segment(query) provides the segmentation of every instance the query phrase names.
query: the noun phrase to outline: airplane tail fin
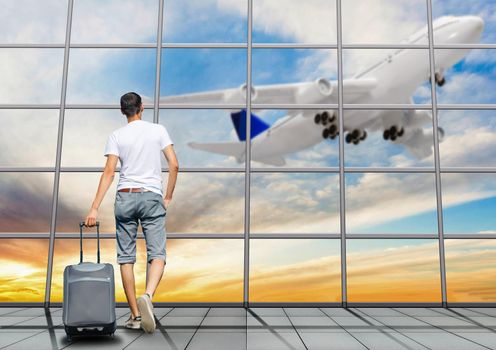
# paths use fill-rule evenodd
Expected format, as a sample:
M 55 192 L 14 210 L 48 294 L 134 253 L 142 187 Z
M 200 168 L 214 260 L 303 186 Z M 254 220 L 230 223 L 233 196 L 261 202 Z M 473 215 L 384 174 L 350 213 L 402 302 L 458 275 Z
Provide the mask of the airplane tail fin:
M 228 142 L 210 143 L 206 143 L 188 142 L 188 145 L 192 148 L 206 151 L 223 155 L 232 156 L 236 158 L 237 162 L 241 163 L 243 161 L 243 157 L 245 149 L 245 142 Z
M 231 113 L 231 118 L 239 140 L 244 142 L 246 139 L 246 110 L 242 109 L 240 112 Z M 250 126 L 251 132 L 251 138 L 256 136 L 270 127 L 270 125 L 265 122 L 259 117 L 252 113 L 251 114 Z

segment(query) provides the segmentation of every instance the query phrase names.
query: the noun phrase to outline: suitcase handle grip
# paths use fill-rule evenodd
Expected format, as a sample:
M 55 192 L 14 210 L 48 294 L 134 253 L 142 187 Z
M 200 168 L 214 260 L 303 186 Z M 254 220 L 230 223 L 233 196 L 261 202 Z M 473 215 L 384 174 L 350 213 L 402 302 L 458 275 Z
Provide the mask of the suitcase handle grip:
M 80 231 L 80 263 L 84 262 L 83 261 L 83 227 L 86 226 L 84 221 L 83 221 L 79 223 Z M 99 221 L 96 221 L 97 239 L 97 263 L 100 263 L 100 236 L 99 227 L 100 225 Z

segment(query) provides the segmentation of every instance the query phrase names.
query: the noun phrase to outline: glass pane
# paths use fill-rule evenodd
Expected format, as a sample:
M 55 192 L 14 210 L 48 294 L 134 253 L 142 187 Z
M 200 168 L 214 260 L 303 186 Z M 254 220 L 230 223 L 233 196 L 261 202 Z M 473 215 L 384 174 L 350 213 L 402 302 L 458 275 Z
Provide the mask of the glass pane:
M 0 239 L 0 249 L 2 253 L 0 257 L 0 302 L 44 302 L 48 251 L 48 239 Z
M 59 110 L 19 110 L 0 109 L 0 123 L 2 126 L 0 129 L 0 148 L 2 151 L 0 155 L 0 166 L 37 167 L 55 167 L 55 161 Z
M 119 49 L 113 48 L 111 49 L 71 49 L 69 64 L 67 95 L 67 103 L 71 104 L 80 103 L 98 103 L 119 104 L 121 95 L 130 91 L 136 91 L 145 99 L 144 103 L 152 103 L 154 94 L 156 61 L 156 49 Z
M 343 95 L 344 103 L 371 104 L 431 104 L 430 70 L 429 51 L 422 49 L 391 49 L 387 50 L 373 49 L 349 49 L 343 51 L 343 74 L 345 81 L 343 81 Z
M 138 2 L 131 0 L 119 0 L 119 2 L 92 0 L 86 0 L 84 1 L 74 1 L 73 18 L 71 37 L 72 43 L 156 43 L 156 39 L 158 23 L 158 0 L 142 0 Z
M 251 202 L 250 211 L 251 215 L 250 224 L 252 233 L 339 233 L 339 182 L 338 175 L 321 173 L 272 173 L 268 174 L 258 173 L 251 173 Z
M 43 49 L 24 48 L 20 49 L 4 49 L 0 50 L 0 75 L 2 78 L 2 84 L 0 84 L 0 104 L 36 104 L 56 104 L 60 103 L 61 88 L 63 65 L 63 49 Z
M 445 240 L 446 262 L 447 286 L 447 292 L 448 302 L 496 302 L 496 285 L 494 277 L 496 274 L 496 240 L 480 239 L 453 239 L 451 240 Z
M 164 275 L 154 297 L 155 302 L 241 302 L 243 295 L 243 239 L 189 239 L 167 239 L 166 248 L 166 263 Z M 79 239 L 62 239 L 55 240 L 54 263 L 51 298 L 51 302 L 61 302 L 63 295 L 63 273 L 65 266 L 79 263 Z M 116 262 L 116 243 L 114 239 L 101 239 L 101 262 L 113 263 L 115 272 L 116 302 L 125 302 L 126 298 L 123 289 L 119 266 Z M 140 295 L 145 292 L 146 269 L 146 248 L 144 239 L 139 239 L 137 243 L 137 261 L 134 268 L 136 285 L 136 294 Z M 96 239 L 85 239 L 83 244 L 84 256 L 84 261 L 96 261 Z
M 211 104 L 234 103 L 245 103 L 246 90 L 240 86 L 246 82 L 246 49 L 222 49 L 218 48 L 186 49 L 180 49 L 163 49 L 161 75 L 161 94 L 160 103 L 204 103 Z M 211 91 L 231 89 L 226 93 L 210 93 Z
M 432 112 L 424 110 L 348 110 L 344 112 L 346 136 L 345 141 L 345 166 L 372 167 L 434 167 L 433 152 Z
M 79 232 L 79 222 L 84 220 L 90 209 L 99 184 L 101 173 L 60 173 L 60 180 L 57 221 L 56 228 L 57 232 Z M 115 233 L 115 227 L 114 206 L 116 189 L 119 177 L 117 172 L 113 181 L 99 209 L 97 218 L 100 223 L 100 229 L 102 233 Z
M 2 1 L 2 10 L 0 13 L 0 43 L 58 43 L 60 44 L 65 42 L 65 33 L 68 7 L 67 0 L 46 0 L 42 1 L 34 0 L 21 0 L 17 1 Z
M 347 241 L 347 264 L 348 302 L 441 302 L 441 283 L 440 278 L 438 240 L 376 240 L 353 239 Z
M 253 65 L 252 77 L 254 88 L 251 98 L 253 103 L 307 104 L 326 103 L 337 103 L 337 84 L 335 80 L 337 76 L 337 65 L 336 50 L 320 49 L 252 49 Z
M 440 145 L 440 162 L 442 167 L 496 167 L 496 111 L 490 110 L 467 110 L 451 111 L 443 110 L 439 112 L 438 122 L 440 127 L 444 130 L 445 134 L 444 140 Z
M 434 40 L 435 44 L 452 44 L 483 43 L 496 43 L 496 18 L 492 15 L 494 11 L 495 0 L 481 0 L 470 2 L 466 2 L 455 0 L 433 0 L 434 31 L 435 33 Z
M 119 109 L 111 110 L 74 110 L 70 109 L 65 111 L 63 144 L 62 153 L 62 167 L 104 167 L 107 158 L 103 155 L 105 144 L 109 135 L 115 130 L 126 125 L 127 121 L 126 117 L 121 113 Z M 142 120 L 153 122 L 153 108 L 143 110 Z M 84 157 L 80 156 L 84 153 Z
M 338 123 L 337 110 L 252 110 L 251 131 L 251 158 L 253 167 L 324 167 L 328 166 L 335 167 L 339 166 L 339 137 L 336 132 Z M 240 122 L 243 139 L 245 138 L 245 114 L 241 114 Z
M 154 300 L 168 302 L 243 302 L 243 273 L 244 241 L 240 239 L 178 239 L 176 240 L 169 240 L 168 245 L 169 253 L 164 278 L 166 282 L 159 285 Z M 146 260 L 144 255 L 142 261 Z
M 0 173 L 0 232 L 39 232 L 46 233 L 50 231 L 50 224 L 53 189 L 53 173 Z
M 496 233 L 496 217 L 494 214 L 496 211 L 496 187 L 495 174 L 442 174 L 442 191 L 444 226 L 444 233 Z
M 435 182 L 434 174 L 407 174 L 364 173 L 366 174 L 346 174 L 346 224 L 348 233 L 371 233 L 418 234 L 416 233 L 437 234 L 437 212 Z
M 253 0 L 253 42 L 284 43 L 330 44 L 336 44 L 337 40 L 336 11 L 336 0 L 308 0 L 304 1 L 284 0 Z
M 199 109 L 183 110 L 174 110 L 162 109 L 160 112 L 160 123 L 165 126 L 174 142 L 174 148 L 181 167 L 233 167 L 244 168 L 244 158 L 245 142 L 240 140 L 236 134 L 234 121 L 232 115 L 239 113 L 222 110 L 203 110 Z M 164 167 L 166 167 L 165 157 L 164 160 Z
M 494 73 L 496 66 L 495 56 L 496 50 L 486 49 L 471 50 L 449 49 L 436 49 L 435 54 L 436 65 L 441 65 L 445 68 L 441 72 L 440 80 L 442 85 L 436 89 L 437 95 L 438 103 L 443 104 L 492 104 L 496 103 L 496 95 L 495 91 L 496 83 L 496 76 Z
M 425 0 L 392 1 L 388 0 L 347 0 L 342 2 L 343 42 L 345 44 L 427 44 L 427 9 Z M 414 40 L 425 33 L 422 43 Z
M 224 42 L 226 43 L 235 42 L 239 43 L 247 41 L 247 10 L 248 6 L 246 0 L 225 0 L 221 1 L 213 0 L 190 1 L 165 0 L 164 5 L 164 21 L 163 42 L 192 42 L 196 43 L 209 42 Z
M 168 210 L 166 221 L 166 232 L 182 233 L 243 233 L 244 199 L 244 174 L 229 173 L 221 174 L 179 173 L 172 201 Z M 60 186 L 57 232 L 79 232 L 78 224 L 87 214 L 90 208 L 98 187 L 100 175 L 99 173 L 61 173 Z M 99 210 L 98 219 L 101 223 L 101 232 L 115 233 L 114 205 L 116 189 L 119 179 L 117 172 L 114 180 L 105 197 Z M 162 173 L 164 191 L 166 189 L 168 178 L 168 173 Z
M 307 239 L 250 239 L 250 268 L 249 297 L 251 302 L 341 302 L 341 277 L 340 240 Z
M 168 232 L 183 233 L 244 233 L 244 192 L 245 186 L 244 173 L 183 173 L 179 172 L 178 178 L 172 201 L 168 209 L 167 228 Z M 167 179 L 167 173 L 164 173 L 164 185 Z

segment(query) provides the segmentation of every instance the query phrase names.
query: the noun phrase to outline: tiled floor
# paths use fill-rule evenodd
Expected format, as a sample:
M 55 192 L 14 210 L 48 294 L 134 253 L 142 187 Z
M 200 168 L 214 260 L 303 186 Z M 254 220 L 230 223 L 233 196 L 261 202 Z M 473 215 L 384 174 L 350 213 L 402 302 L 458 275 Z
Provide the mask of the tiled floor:
M 77 338 L 71 343 L 67 342 L 61 318 L 62 311 L 59 307 L 48 310 L 40 308 L 0 308 L 0 349 L 33 349 L 37 350 L 52 349 L 205 349 L 209 350 L 268 349 L 437 349 L 461 350 L 480 349 L 496 349 L 496 308 L 460 308 L 452 309 L 430 308 L 272 308 L 217 308 L 154 308 L 158 320 L 155 334 L 146 334 L 142 331 L 125 329 L 123 325 L 128 316 L 128 309 L 117 308 L 118 326 L 114 338 L 108 336 Z

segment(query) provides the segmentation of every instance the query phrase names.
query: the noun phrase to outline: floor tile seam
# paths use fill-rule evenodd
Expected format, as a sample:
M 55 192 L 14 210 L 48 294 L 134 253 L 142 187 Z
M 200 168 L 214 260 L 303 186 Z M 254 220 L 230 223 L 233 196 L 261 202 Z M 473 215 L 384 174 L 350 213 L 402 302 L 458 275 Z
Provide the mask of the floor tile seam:
M 319 307 L 318 309 L 322 312 L 334 322 L 342 329 L 348 334 L 352 337 L 360 344 L 366 349 L 370 350 L 371 349 L 367 346 L 353 334 L 351 333 L 345 328 L 333 320 L 331 316 L 330 316 L 322 310 L 323 309 Z
M 210 307 L 205 314 L 202 320 L 195 330 L 195 331 L 191 337 L 186 345 L 185 344 L 184 350 L 186 350 L 189 345 L 196 334 L 197 334 L 198 330 L 211 309 Z
M 450 331 L 441 327 L 431 324 L 425 321 L 421 320 L 416 317 L 412 316 L 408 316 L 417 320 L 428 324 L 435 328 L 442 330 L 455 336 L 470 342 L 483 347 L 490 350 L 494 350 L 484 345 L 467 338 L 464 337 L 456 333 Z M 394 310 L 403 314 L 405 314 L 404 313 L 398 310 Z

